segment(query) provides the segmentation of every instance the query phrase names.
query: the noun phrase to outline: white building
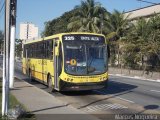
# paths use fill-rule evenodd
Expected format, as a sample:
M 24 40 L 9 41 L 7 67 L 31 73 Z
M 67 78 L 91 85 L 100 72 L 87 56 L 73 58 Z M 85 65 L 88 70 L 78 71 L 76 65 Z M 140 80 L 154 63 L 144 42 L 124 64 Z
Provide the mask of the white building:
M 142 17 L 145 18 L 150 18 L 148 17 L 152 16 L 156 14 L 160 14 L 160 4 L 156 4 L 158 5 L 153 5 L 145 7 L 138 9 L 137 9 L 123 13 L 127 16 L 129 15 L 128 19 L 130 19 L 132 21 Z
M 38 27 L 31 23 L 27 23 L 29 22 L 25 23 L 21 23 L 20 26 L 19 38 L 24 40 L 29 39 L 37 38 L 38 36 Z

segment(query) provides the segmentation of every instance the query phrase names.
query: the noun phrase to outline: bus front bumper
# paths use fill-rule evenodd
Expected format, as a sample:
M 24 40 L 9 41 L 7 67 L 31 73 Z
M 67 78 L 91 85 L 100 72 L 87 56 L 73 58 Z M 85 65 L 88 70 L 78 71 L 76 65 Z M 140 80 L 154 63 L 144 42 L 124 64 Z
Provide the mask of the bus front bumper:
M 103 82 L 98 82 L 90 83 L 92 82 L 88 83 L 74 83 L 66 82 L 62 80 L 60 80 L 60 91 L 76 91 L 91 90 L 100 89 L 106 87 L 107 87 L 108 81 L 109 80 L 101 81 Z

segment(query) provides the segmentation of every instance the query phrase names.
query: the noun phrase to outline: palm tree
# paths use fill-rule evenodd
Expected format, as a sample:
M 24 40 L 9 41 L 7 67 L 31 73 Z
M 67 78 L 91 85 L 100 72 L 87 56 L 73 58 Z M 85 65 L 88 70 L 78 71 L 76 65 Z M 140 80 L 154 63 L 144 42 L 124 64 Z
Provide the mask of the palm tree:
M 91 32 L 98 33 L 102 33 L 102 28 L 103 30 L 102 25 L 104 24 L 102 24 L 104 19 L 107 18 L 108 14 L 107 10 L 105 8 L 101 7 L 101 4 L 96 2 L 93 0 L 89 0 L 85 1 L 82 1 L 81 4 L 82 5 L 76 6 L 76 10 L 77 8 L 78 10 L 73 16 L 70 20 L 70 23 L 68 25 L 68 29 L 72 31 Z
M 4 39 L 4 35 L 2 31 L 0 29 L 0 45 L 2 43 Z
M 116 38 L 116 40 L 121 39 L 119 38 L 123 37 L 125 31 L 128 27 L 128 23 L 129 23 L 128 19 L 129 15 L 127 16 L 125 16 L 123 12 L 120 12 L 116 10 L 114 10 L 112 14 L 111 13 L 107 22 L 106 20 L 106 28 L 108 28 L 108 33 L 110 34 L 105 35 L 109 38 L 117 37 Z
M 144 19 L 145 18 L 140 18 L 132 27 L 128 33 L 127 31 L 127 36 L 125 40 L 122 42 L 125 42 L 124 49 L 126 51 L 126 55 L 128 54 L 132 55 L 132 58 L 129 56 L 132 60 L 134 62 L 132 62 L 133 64 L 142 63 L 143 70 L 145 71 L 148 64 L 148 62 L 151 56 L 155 56 L 153 55 L 157 53 L 155 52 L 156 50 L 158 54 L 158 49 L 160 50 L 158 46 L 160 46 L 160 41 L 158 45 L 159 38 L 158 38 L 160 31 L 158 34 L 159 29 L 156 30 L 158 30 L 157 33 L 155 29 L 154 26 L 158 27 L 157 26 L 155 21 L 153 21 L 153 18 L 152 18 L 148 20 Z M 145 57 L 145 62 L 144 60 Z
M 108 30 L 108 34 L 106 36 L 107 39 L 111 41 L 112 42 L 110 42 L 113 49 L 112 51 L 114 51 L 113 54 L 111 53 L 113 56 L 113 58 L 116 58 L 115 55 L 118 55 L 117 62 L 118 60 L 118 66 L 120 62 L 120 53 L 121 39 L 123 38 L 126 31 L 129 27 L 129 26 L 128 22 L 129 23 L 128 19 L 129 15 L 128 16 L 124 16 L 123 12 L 120 12 L 116 10 L 113 10 L 115 11 L 111 14 L 110 15 L 108 20 L 106 21 L 105 22 L 105 27 L 107 32 Z
M 149 20 L 150 28 L 150 34 L 148 43 L 150 44 L 150 52 L 157 55 L 157 56 L 160 62 L 160 15 L 154 14 L 156 15 Z

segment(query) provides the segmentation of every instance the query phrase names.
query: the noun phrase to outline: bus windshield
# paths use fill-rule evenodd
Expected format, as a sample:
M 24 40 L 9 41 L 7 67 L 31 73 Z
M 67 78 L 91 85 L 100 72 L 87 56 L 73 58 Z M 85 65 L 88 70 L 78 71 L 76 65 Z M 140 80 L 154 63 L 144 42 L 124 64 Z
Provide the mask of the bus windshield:
M 107 71 L 107 48 L 105 44 L 103 42 L 87 41 L 76 40 L 74 39 L 73 41 L 69 41 L 63 42 L 64 46 L 64 62 L 65 72 L 69 74 L 76 75 L 90 75 L 101 74 Z

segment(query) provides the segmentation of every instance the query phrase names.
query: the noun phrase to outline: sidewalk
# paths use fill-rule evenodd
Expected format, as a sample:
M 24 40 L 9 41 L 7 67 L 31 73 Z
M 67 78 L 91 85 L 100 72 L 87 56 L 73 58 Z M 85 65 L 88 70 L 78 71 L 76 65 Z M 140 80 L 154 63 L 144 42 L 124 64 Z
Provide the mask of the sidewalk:
M 14 88 L 11 91 L 11 92 L 19 101 L 21 103 L 32 113 L 30 114 L 35 114 L 37 119 L 44 119 L 48 120 L 48 119 L 61 120 L 66 120 L 66 118 L 67 116 L 67 119 L 86 120 L 97 120 L 99 119 L 95 117 L 84 113 L 85 112 L 80 111 L 73 107 L 68 105 L 67 103 L 63 103 L 63 102 L 57 99 L 52 95 L 30 84 L 22 80 L 15 80 Z

